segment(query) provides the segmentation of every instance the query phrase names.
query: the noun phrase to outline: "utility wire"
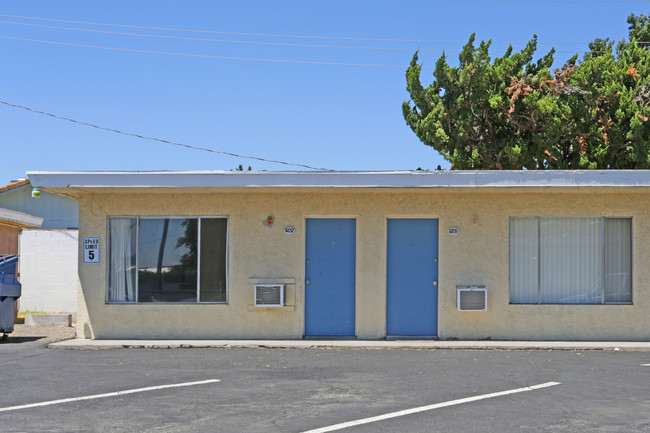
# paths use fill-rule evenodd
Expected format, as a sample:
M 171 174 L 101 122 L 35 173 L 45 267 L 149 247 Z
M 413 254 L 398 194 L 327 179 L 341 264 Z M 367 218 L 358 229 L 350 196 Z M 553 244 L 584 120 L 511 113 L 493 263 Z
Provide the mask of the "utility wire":
M 219 34 L 247 36 L 266 37 L 296 38 L 313 39 L 347 40 L 366 41 L 401 42 L 427 42 L 450 43 L 459 43 L 463 41 L 443 40 L 424 40 L 402 39 L 378 38 L 350 37 L 322 36 L 288 35 L 235 32 L 208 30 L 185 29 L 158 27 L 104 23 L 66 20 L 46 18 L 22 16 L 4 14 L 0 14 L 3 17 L 44 21 L 101 26 L 142 29 L 149 30 L 156 30 L 180 32 Z
M 339 62 L 310 61 L 277 59 L 251 58 L 228 56 L 221 56 L 160 51 L 101 46 L 34 39 L 0 35 L 0 39 L 5 39 L 66 46 L 128 52 L 139 53 L 201 58 L 228 60 L 251 61 L 274 63 L 303 64 L 339 66 L 366 67 L 397 68 L 407 68 L 409 65 L 383 64 L 349 63 Z M 555 53 L 564 53 L 575 54 L 575 51 L 555 51 Z M 460 52 L 460 50 L 441 50 L 444 52 Z M 424 66 L 423 64 L 422 69 L 431 69 L 436 66 Z M 605 51 L 592 51 L 588 50 L 583 52 L 602 53 Z
M 45 25 L 7 21 L 0 20 L 0 24 L 6 24 L 42 28 L 60 30 L 74 31 L 126 36 L 130 36 L 193 41 L 223 43 L 272 46 L 283 46 L 288 47 L 311 48 L 346 49 L 384 51 L 406 51 L 411 52 L 415 51 L 426 52 L 441 52 L 445 51 L 456 52 L 460 50 L 447 50 L 440 48 L 418 48 L 386 47 L 353 46 L 335 45 L 300 44 L 256 41 L 246 41 L 222 39 L 216 39 L 192 37 L 175 36 L 151 34 L 121 32 L 113 31 L 91 29 L 87 29 Z M 574 51 L 556 51 L 559 53 L 569 53 Z M 648 44 L 648 42 L 635 42 L 638 44 Z M 522 43 L 513 43 L 516 44 L 524 44 Z
M 423 51 L 436 51 L 440 52 L 444 49 L 408 48 L 380 47 L 356 46 L 328 45 L 298 44 L 270 42 L 250 41 L 229 40 L 202 38 L 163 35 L 132 33 L 120 32 L 103 30 L 87 29 L 65 27 L 13 22 L 9 21 L 0 21 L 0 24 L 7 24 L 51 29 L 76 31 L 96 33 L 116 35 L 144 37 L 183 40 L 224 43 L 262 45 L 313 48 L 353 49 L 358 50 L 374 50 L 397 51 L 407 51 L 412 52 L 416 50 Z
M 281 164 L 306 168 L 314 170 L 329 171 L 335 171 L 332 169 L 317 167 L 301 164 L 263 158 L 259 157 L 243 155 L 230 152 L 222 151 L 201 147 L 193 146 L 181 143 L 142 135 L 101 126 L 76 120 L 69 118 L 46 112 L 19 105 L 0 100 L 0 103 L 15 108 L 17 108 L 63 120 L 95 128 L 142 139 L 155 141 L 191 149 L 226 155 L 236 157 L 256 160 L 264 162 Z
M 120 24 L 67 20 L 4 14 L 0 14 L 1 17 L 64 23 L 114 27 L 177 32 L 217 34 L 246 36 L 265 37 L 292 38 L 315 39 L 343 40 L 366 41 L 399 42 L 428 43 L 466 43 L 466 40 L 439 40 L 417 39 L 374 38 L 362 37 L 315 36 L 303 35 L 270 34 L 220 31 L 210 30 L 184 29 L 147 26 L 141 26 Z M 538 45 L 585 45 L 589 43 L 582 41 L 572 42 L 568 41 L 548 42 L 537 41 Z M 529 41 L 522 42 L 503 41 L 492 41 L 492 43 L 499 44 L 525 44 Z M 492 1 L 490 0 L 466 0 L 469 1 Z M 650 43 L 650 41 L 636 42 L 645 44 Z M 520 2 L 520 0 L 508 0 L 506 1 Z M 554 1 L 567 1 L 565 0 L 551 0 Z M 639 0 L 640 3 L 648 0 Z
M 88 48 L 141 53 L 167 55 L 189 57 L 208 58 L 215 59 L 252 61 L 278 63 L 305 64 L 323 65 L 344 66 L 371 67 L 405 68 L 409 65 L 377 64 L 347 63 L 337 62 L 308 61 L 275 59 L 249 58 L 239 57 L 221 56 L 197 54 L 156 51 L 102 46 L 51 41 L 16 37 L 3 35 L 0 35 L 0 39 L 7 39 L 49 44 Z M 435 66 L 424 66 L 424 68 L 432 68 Z

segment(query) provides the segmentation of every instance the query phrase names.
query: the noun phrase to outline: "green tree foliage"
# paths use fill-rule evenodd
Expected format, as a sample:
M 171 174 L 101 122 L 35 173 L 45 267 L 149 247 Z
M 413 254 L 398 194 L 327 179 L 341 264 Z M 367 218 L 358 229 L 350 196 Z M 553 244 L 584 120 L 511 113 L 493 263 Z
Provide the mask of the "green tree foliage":
M 638 16 L 632 14 L 628 17 L 627 21 L 629 25 L 629 36 L 631 40 L 634 39 L 637 43 L 642 45 L 648 49 L 650 42 L 650 17 L 645 16 L 642 14 Z M 621 45 L 624 45 L 626 42 L 622 41 Z
M 638 43 L 636 37 L 650 32 L 650 23 L 646 17 L 630 15 L 630 42 L 621 42 L 613 53 L 614 42 L 607 39 L 598 39 L 589 44 L 590 49 L 579 62 L 576 54 L 563 67 L 550 72 L 554 59 L 554 49 L 537 60 L 533 60 L 537 46 L 536 36 L 518 53 L 510 46 L 504 55 L 493 60 L 489 56 L 490 41 L 475 45 L 475 35 L 471 36 L 459 56 L 459 66 L 451 67 L 444 53 L 436 63 L 433 83 L 425 88 L 420 79 L 422 67 L 415 54 L 406 72 L 407 89 L 412 99 L 402 105 L 404 119 L 424 144 L 431 146 L 451 162 L 454 169 L 571 169 L 650 168 L 650 48 Z

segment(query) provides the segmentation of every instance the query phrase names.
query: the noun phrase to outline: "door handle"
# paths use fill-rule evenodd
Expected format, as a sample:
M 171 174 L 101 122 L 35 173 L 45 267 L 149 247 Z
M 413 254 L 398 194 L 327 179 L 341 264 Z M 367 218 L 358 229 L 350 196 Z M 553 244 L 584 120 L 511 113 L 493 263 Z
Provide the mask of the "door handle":
M 437 286 L 438 284 L 437 280 L 436 282 L 435 280 L 433 283 L 433 286 Z
M 310 285 L 310 280 L 306 280 L 305 283 L 306 285 Z

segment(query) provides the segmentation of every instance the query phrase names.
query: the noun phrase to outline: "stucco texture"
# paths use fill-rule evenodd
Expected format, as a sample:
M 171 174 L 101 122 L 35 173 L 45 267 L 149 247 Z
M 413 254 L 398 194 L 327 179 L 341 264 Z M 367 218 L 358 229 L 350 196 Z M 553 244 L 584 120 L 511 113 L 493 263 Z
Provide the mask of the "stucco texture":
M 87 236 L 99 236 L 101 240 L 101 263 L 84 264 L 79 253 L 80 288 L 78 316 L 78 335 L 88 338 L 302 338 L 304 333 L 305 219 L 312 217 L 338 217 L 355 218 L 357 222 L 356 269 L 356 336 L 361 339 L 380 339 L 386 336 L 386 227 L 388 218 L 439 218 L 439 266 L 438 337 L 443 339 L 612 340 L 650 340 L 650 268 L 645 265 L 649 260 L 650 213 L 647 204 L 650 192 L 642 188 L 565 188 L 480 189 L 472 188 L 357 188 L 324 188 L 142 189 L 108 189 L 78 190 L 80 218 L 80 241 Z M 509 305 L 509 218 L 518 216 L 632 216 L 633 248 L 633 305 Z M 229 299 L 227 304 L 106 304 L 107 219 L 112 216 L 229 216 L 228 278 Z M 275 279 L 296 283 L 287 285 L 287 306 L 279 309 L 253 307 L 253 282 Z M 458 312 L 456 308 L 456 285 L 485 285 L 488 292 L 488 309 L 484 312 Z M 453 237 L 447 233 L 447 227 L 458 227 L 461 233 Z M 274 215 L 275 221 L 271 228 L 264 225 L 267 215 Z M 293 235 L 284 234 L 284 226 L 296 227 Z

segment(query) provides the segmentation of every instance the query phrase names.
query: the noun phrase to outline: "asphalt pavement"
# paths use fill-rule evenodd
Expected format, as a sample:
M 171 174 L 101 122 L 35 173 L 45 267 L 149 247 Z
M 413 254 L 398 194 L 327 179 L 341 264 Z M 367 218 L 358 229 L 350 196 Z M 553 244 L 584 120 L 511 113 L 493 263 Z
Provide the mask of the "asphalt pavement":
M 530 431 L 553 432 L 650 432 L 650 352 L 631 350 L 543 350 L 418 348 L 358 347 L 344 346 L 288 348 L 266 346 L 193 348 L 189 349 L 50 350 L 47 342 L 36 340 L 0 345 L 0 363 L 4 375 L 0 386 L 0 425 L 3 432 L 151 431 L 162 432 L 396 432 L 509 432 Z

